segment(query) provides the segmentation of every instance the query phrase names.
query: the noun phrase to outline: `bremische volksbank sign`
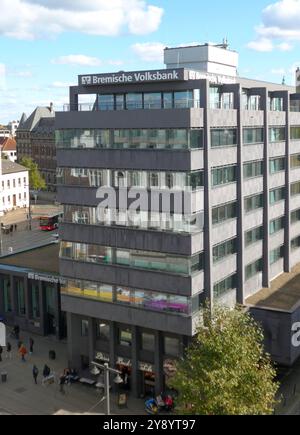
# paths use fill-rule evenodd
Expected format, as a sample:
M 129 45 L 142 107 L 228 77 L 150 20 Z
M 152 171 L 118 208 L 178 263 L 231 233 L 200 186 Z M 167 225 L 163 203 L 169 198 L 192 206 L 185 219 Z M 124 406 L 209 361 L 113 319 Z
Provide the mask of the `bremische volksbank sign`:
M 93 86 L 110 85 L 125 84 L 146 83 L 166 81 L 183 81 L 187 79 L 184 68 L 179 69 L 150 71 L 125 72 L 106 74 L 84 75 L 79 76 L 79 86 Z

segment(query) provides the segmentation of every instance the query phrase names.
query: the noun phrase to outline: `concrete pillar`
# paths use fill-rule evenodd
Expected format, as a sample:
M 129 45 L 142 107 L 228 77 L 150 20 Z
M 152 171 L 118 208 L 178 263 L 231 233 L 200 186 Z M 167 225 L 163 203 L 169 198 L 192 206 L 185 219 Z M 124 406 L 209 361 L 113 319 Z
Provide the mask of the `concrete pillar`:
M 139 369 L 138 364 L 138 349 L 140 349 L 139 342 L 138 331 L 138 327 L 134 326 L 132 328 L 132 367 L 131 386 L 131 390 L 133 395 L 137 397 L 139 396 L 139 379 L 138 374 Z
M 156 395 L 158 395 L 163 391 L 164 387 L 163 365 L 163 341 L 162 332 L 158 331 L 155 331 L 155 365 L 154 363 L 155 371 L 155 391 Z
M 88 329 L 89 353 L 89 358 L 90 362 L 94 361 L 96 348 L 96 330 L 95 321 L 93 318 L 89 318 L 88 321 L 89 324 Z
M 27 277 L 24 277 L 24 288 L 25 304 L 26 318 L 29 323 L 30 319 L 30 316 L 32 308 L 31 301 L 30 302 L 28 279 Z
M 74 368 L 81 371 L 81 366 L 80 351 L 78 343 L 78 338 L 81 334 L 80 327 L 80 320 L 77 316 L 73 314 L 68 312 L 67 315 L 68 338 L 68 359 L 69 367 Z

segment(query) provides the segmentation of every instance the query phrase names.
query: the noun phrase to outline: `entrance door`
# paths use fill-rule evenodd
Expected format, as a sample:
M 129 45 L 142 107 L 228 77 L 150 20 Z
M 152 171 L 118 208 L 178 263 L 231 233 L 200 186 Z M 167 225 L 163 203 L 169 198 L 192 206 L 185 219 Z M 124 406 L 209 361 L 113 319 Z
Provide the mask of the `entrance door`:
M 13 206 L 16 207 L 17 205 L 17 201 L 15 193 L 13 196 Z

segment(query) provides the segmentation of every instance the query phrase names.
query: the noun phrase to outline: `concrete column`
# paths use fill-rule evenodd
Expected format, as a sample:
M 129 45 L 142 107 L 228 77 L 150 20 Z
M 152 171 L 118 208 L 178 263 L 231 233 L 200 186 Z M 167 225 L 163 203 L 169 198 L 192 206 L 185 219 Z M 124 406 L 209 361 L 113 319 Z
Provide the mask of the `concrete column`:
M 1 275 L 0 282 L 0 314 L 3 315 L 5 314 L 4 303 L 4 285 L 3 278 L 4 280 L 4 275 Z
M 270 236 L 269 230 L 270 214 L 270 185 L 269 178 L 270 180 L 269 169 L 269 123 L 268 114 L 269 110 L 268 103 L 268 90 L 263 88 L 261 101 L 264 112 L 264 128 L 265 126 L 264 139 L 264 222 L 263 226 L 264 230 L 263 249 L 263 287 L 270 287 Z
M 139 386 L 138 369 L 139 371 L 138 364 L 138 349 L 140 349 L 139 342 L 138 331 L 138 327 L 134 326 L 132 328 L 132 367 L 131 386 L 131 390 L 133 395 L 137 397 L 139 396 Z
M 158 395 L 162 392 L 164 388 L 163 369 L 163 341 L 162 332 L 158 331 L 155 331 L 155 365 L 154 363 L 155 369 L 155 391 L 156 395 Z
M 286 192 L 285 215 L 285 232 L 284 255 L 284 272 L 287 273 L 291 272 L 291 209 L 291 200 L 290 177 L 291 167 L 290 154 L 291 156 L 290 147 L 290 142 L 291 138 L 290 129 L 290 95 L 288 91 L 284 93 L 283 97 L 284 99 L 284 109 L 286 113 L 286 165 L 285 169 L 286 183 Z
M 29 290 L 28 279 L 27 277 L 24 277 L 24 286 L 25 304 L 26 318 L 28 322 L 30 319 L 30 315 L 32 308 L 32 307 L 29 294 Z
M 78 338 L 81 334 L 80 327 L 80 318 L 73 314 L 68 312 L 67 315 L 68 337 L 68 359 L 69 367 L 74 368 L 81 371 L 80 347 L 79 349 Z
M 202 93 L 201 102 L 204 112 L 204 258 L 204 288 L 205 298 L 209 300 L 213 305 L 213 280 L 212 276 L 213 250 L 211 239 L 212 231 L 212 219 L 211 196 L 211 160 L 210 156 L 211 142 L 210 119 L 210 85 L 209 80 L 205 81 L 205 86 Z
M 89 347 L 89 358 L 90 362 L 94 361 L 95 356 L 96 344 L 96 328 L 95 321 L 93 318 L 89 318 L 88 320 L 89 324 L 88 330 L 89 336 L 88 335 Z
M 42 282 L 40 280 L 39 285 L 39 303 L 40 317 L 41 329 L 44 336 L 46 333 L 46 325 L 47 319 L 45 299 L 45 295 L 44 295 Z

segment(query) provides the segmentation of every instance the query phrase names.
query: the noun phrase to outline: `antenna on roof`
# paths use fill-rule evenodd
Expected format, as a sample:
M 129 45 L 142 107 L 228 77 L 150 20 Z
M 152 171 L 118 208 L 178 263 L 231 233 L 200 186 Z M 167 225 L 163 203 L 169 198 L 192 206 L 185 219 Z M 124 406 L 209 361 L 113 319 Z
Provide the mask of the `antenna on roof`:
M 223 45 L 224 49 L 228 49 L 229 47 L 228 38 L 226 37 L 224 38 L 223 39 Z
M 285 76 L 283 76 L 282 83 L 282 85 L 285 85 L 286 84 L 286 80 Z

